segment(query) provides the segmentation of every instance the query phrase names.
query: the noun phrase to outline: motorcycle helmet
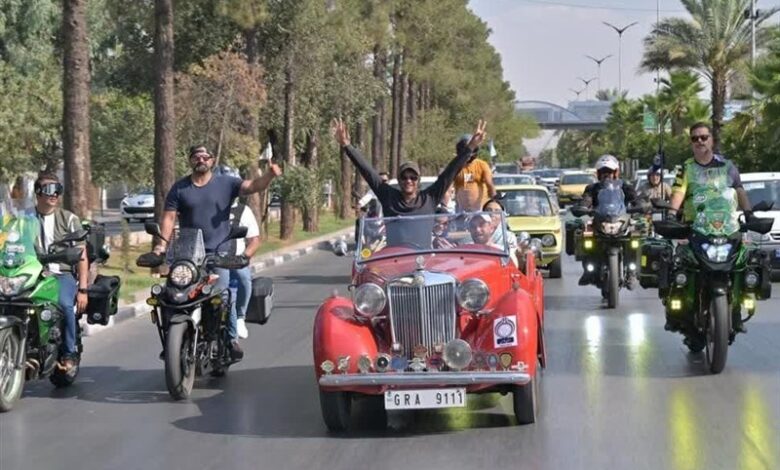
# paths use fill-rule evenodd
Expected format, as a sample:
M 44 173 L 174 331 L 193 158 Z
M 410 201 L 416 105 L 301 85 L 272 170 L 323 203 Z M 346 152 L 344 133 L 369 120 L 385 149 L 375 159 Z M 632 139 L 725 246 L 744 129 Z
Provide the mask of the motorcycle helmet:
M 604 174 L 614 174 L 617 178 L 619 175 L 619 169 L 620 167 L 617 158 L 608 154 L 600 156 L 595 165 L 599 179 L 599 181 Z

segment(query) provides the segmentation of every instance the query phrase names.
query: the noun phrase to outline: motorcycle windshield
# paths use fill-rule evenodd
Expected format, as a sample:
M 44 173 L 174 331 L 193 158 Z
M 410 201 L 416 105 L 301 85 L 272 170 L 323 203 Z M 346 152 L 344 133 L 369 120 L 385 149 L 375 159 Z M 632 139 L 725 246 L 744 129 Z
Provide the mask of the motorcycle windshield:
M 621 216 L 626 213 L 625 196 L 622 188 L 623 184 L 621 180 L 607 181 L 599 192 L 597 197 L 598 203 L 595 211 L 596 215 L 609 219 Z
M 692 223 L 692 229 L 701 234 L 708 237 L 727 237 L 735 233 L 739 230 L 738 215 L 734 209 L 735 199 L 728 194 L 721 193 L 710 190 L 707 194 L 700 194 L 698 198 L 701 201 L 696 208 L 696 214 Z M 695 202 L 697 195 L 694 195 Z
M 5 213 L 3 216 L 3 224 L 0 234 L 0 257 L 4 267 L 15 267 L 21 265 L 26 257 L 33 256 L 37 256 L 35 248 L 37 238 L 40 232 L 40 226 L 37 217 L 30 215 Z
M 202 264 L 206 256 L 202 233 L 201 229 L 187 228 L 181 228 L 176 235 L 173 244 L 173 248 L 172 252 L 174 261 L 184 259 L 189 260 L 198 265 Z

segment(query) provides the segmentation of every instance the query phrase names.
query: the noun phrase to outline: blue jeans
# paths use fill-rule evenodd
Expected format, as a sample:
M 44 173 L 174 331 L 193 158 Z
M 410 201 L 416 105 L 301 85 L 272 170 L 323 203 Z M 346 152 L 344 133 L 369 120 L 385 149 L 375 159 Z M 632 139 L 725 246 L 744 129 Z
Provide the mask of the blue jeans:
M 230 271 L 230 288 L 233 301 L 231 316 L 234 315 L 238 318 L 245 318 L 250 299 L 252 287 L 252 276 L 250 266 L 239 269 Z
M 59 284 L 59 296 L 58 303 L 64 315 L 64 334 L 60 352 L 65 356 L 72 356 L 77 354 L 76 343 L 76 328 L 75 299 L 78 286 L 77 281 L 71 273 L 56 274 Z
M 226 291 L 229 289 L 230 277 L 230 270 L 222 268 L 215 268 L 211 271 L 219 277 L 215 285 L 216 290 L 221 291 Z M 231 340 L 236 339 L 237 337 L 237 320 L 234 309 L 231 309 L 228 322 L 228 333 Z

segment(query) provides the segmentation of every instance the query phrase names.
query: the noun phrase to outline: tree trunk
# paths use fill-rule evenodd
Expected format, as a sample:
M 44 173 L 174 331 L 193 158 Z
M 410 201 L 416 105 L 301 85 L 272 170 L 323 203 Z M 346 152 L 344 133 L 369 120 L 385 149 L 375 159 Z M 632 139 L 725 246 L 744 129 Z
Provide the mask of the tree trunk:
M 375 99 L 374 111 L 374 115 L 372 119 L 372 153 L 371 157 L 372 165 L 378 172 L 383 170 L 382 162 L 384 162 L 384 134 L 383 130 L 384 124 L 384 93 Z M 378 80 L 384 82 L 385 69 L 384 58 L 379 44 L 374 46 L 374 77 Z
M 160 220 L 163 212 L 165 198 L 175 179 L 175 127 L 174 92 L 174 13 L 172 0 L 155 0 L 154 72 L 155 76 L 154 96 L 155 116 L 155 145 L 154 168 L 155 217 Z
M 724 74 L 714 73 L 711 83 L 712 122 L 713 151 L 717 154 L 720 150 L 720 137 L 724 113 L 725 103 L 727 91 L 727 81 Z
M 87 0 L 63 0 L 63 60 L 64 72 L 63 95 L 63 138 L 65 193 L 65 207 L 83 218 L 91 218 L 91 193 L 89 100 L 90 88 L 89 47 L 87 21 Z
M 295 95 L 294 78 L 292 68 L 292 56 L 288 61 L 285 72 L 284 103 L 284 156 L 286 167 L 290 167 L 295 166 L 294 131 L 294 111 Z M 295 209 L 293 205 L 282 198 L 281 207 L 280 230 L 280 238 L 287 241 L 292 235 L 295 223 Z
M 395 53 L 393 59 L 392 82 L 392 99 L 390 145 L 389 174 L 396 174 L 398 166 L 398 150 L 400 111 L 401 106 L 400 103 L 403 94 L 401 88 L 402 83 L 401 74 L 401 54 Z
M 401 162 L 405 161 L 405 156 L 404 147 L 406 126 L 405 122 L 406 108 L 406 97 L 408 81 L 408 76 L 406 73 L 402 73 L 401 78 L 399 104 L 398 140 L 397 146 L 398 145 L 396 157 L 397 167 L 400 166 Z
M 303 216 L 303 230 L 309 232 L 315 232 L 319 230 L 319 211 L 322 204 L 316 203 L 304 207 Z M 305 164 L 306 168 L 310 169 L 316 169 L 318 165 L 318 134 L 315 132 L 311 132 L 307 137 L 306 159 Z M 318 186 L 317 190 L 322 190 Z
M 245 51 L 247 58 L 247 62 L 250 64 L 257 64 L 259 59 L 259 47 L 257 37 L 257 27 L 252 27 L 254 28 L 249 28 L 243 31 L 245 42 Z

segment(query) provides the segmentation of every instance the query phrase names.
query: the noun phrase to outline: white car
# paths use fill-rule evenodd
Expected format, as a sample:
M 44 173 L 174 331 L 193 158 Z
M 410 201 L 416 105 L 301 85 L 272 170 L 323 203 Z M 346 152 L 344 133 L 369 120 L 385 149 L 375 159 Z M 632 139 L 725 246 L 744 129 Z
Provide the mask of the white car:
M 152 190 L 145 190 L 140 192 L 126 196 L 120 203 L 121 216 L 129 222 L 131 222 L 135 219 L 142 221 L 154 218 L 154 205 L 155 199 Z
M 741 180 L 752 205 L 758 204 L 761 200 L 774 205 L 771 211 L 755 213 L 760 217 L 774 217 L 774 223 L 771 231 L 764 235 L 751 232 L 747 232 L 746 236 L 757 242 L 761 242 L 761 248 L 769 254 L 773 272 L 773 280 L 778 280 L 780 271 L 780 172 L 767 172 L 763 173 L 746 173 L 741 175 Z

